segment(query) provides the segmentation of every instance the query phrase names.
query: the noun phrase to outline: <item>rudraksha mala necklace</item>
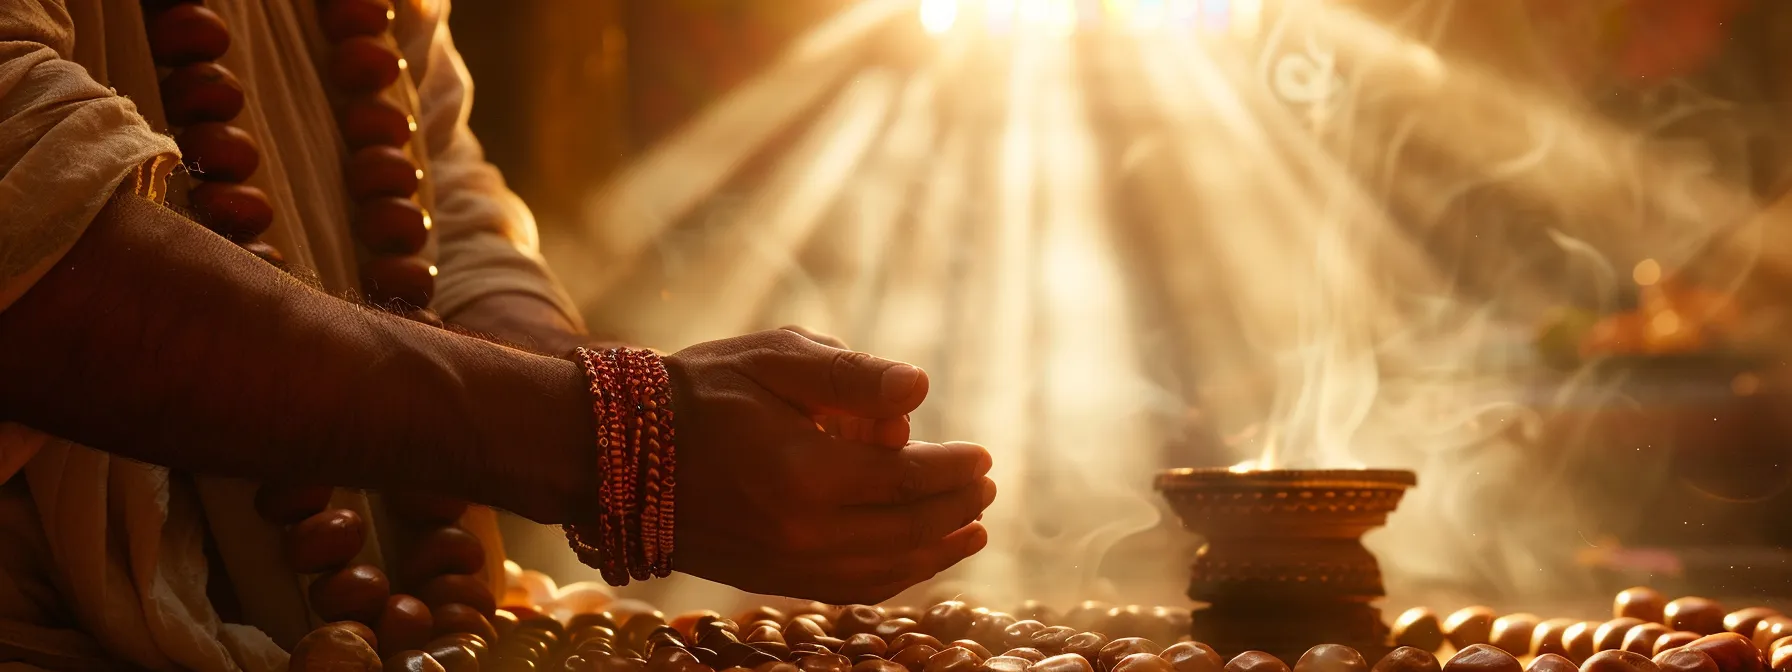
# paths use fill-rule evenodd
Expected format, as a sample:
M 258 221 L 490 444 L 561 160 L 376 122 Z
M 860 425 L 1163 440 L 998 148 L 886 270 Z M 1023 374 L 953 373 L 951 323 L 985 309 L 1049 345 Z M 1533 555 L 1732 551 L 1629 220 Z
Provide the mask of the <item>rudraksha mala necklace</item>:
M 410 594 L 394 593 L 393 583 L 378 566 L 352 563 L 366 545 L 367 524 L 354 509 L 330 508 L 333 487 L 266 483 L 257 491 L 256 509 L 268 521 L 286 528 L 285 557 L 295 573 L 315 575 L 309 589 L 310 607 L 321 619 L 363 623 L 385 653 L 420 648 L 433 636 L 468 632 L 492 640 L 496 601 L 488 585 L 476 575 L 487 562 L 477 537 L 456 525 L 467 503 L 407 493 L 388 493 L 384 500 L 393 515 L 426 528 L 407 539 L 397 579 Z M 352 229 L 362 250 L 361 285 L 369 303 L 439 327 L 442 321 L 428 310 L 437 269 L 418 256 L 429 240 L 432 221 L 416 199 L 424 175 L 412 153 L 416 121 L 390 98 L 416 98 L 399 79 L 407 67 L 388 31 L 396 12 L 388 0 L 319 0 L 317 17 L 332 49 L 323 75 L 338 96 L 339 130 L 350 156 L 344 169 L 348 192 L 358 205 Z M 273 223 L 274 211 L 264 191 L 245 183 L 260 166 L 259 150 L 250 134 L 230 124 L 246 105 L 241 82 L 218 61 L 232 40 L 224 20 L 198 1 L 144 0 L 151 55 L 160 69 L 163 106 L 194 182 L 188 202 L 203 225 L 275 266 L 284 266 L 281 252 L 258 239 Z M 629 537 L 602 536 L 601 562 L 581 551 L 586 564 L 603 565 L 605 578 L 616 584 L 670 573 L 673 467 L 671 420 L 665 370 L 658 357 L 647 351 L 610 351 L 604 388 L 593 387 L 604 433 L 598 445 L 616 447 L 615 461 L 607 461 L 604 530 Z M 576 545 L 584 528 L 573 525 L 567 532 Z

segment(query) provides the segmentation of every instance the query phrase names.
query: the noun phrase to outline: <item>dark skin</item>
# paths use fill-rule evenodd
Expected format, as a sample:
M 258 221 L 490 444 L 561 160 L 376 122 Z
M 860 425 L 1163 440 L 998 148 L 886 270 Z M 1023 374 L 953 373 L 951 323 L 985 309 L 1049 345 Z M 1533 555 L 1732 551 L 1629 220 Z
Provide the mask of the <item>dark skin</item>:
M 168 209 L 128 195 L 115 198 L 60 261 L 0 317 L 0 416 L 123 457 L 196 473 L 436 493 L 500 507 L 546 524 L 584 520 L 593 515 L 596 472 L 590 402 L 581 370 L 571 362 L 440 330 L 343 302 L 295 281 Z M 784 329 L 698 345 L 665 358 L 674 386 L 679 465 L 676 569 L 752 591 L 843 603 L 881 601 L 981 550 L 987 534 L 975 520 L 994 497 L 987 451 L 973 444 L 908 442 L 905 416 L 926 398 L 926 376 L 904 365 L 833 347 Z M 559 333 L 527 311 L 498 320 L 479 307 L 451 317 L 466 326 L 546 349 L 582 336 L 575 327 Z M 867 443 L 823 432 L 814 417 L 859 417 Z

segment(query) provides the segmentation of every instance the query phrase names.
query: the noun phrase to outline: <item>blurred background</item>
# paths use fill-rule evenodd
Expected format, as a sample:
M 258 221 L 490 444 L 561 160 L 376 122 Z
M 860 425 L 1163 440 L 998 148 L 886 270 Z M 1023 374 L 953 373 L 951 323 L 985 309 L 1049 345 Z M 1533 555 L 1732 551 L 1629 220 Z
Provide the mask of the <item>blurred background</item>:
M 1413 468 L 1421 480 L 1391 524 L 1369 538 L 1387 573 L 1390 607 L 1573 603 L 1633 584 L 1757 599 L 1792 589 L 1792 457 L 1783 387 L 1792 255 L 1783 208 L 1792 126 L 1792 5 L 1766 0 L 1365 0 L 521 0 L 462 3 L 454 6 L 452 29 L 478 85 L 472 125 L 514 188 L 536 211 L 546 252 L 597 331 L 662 348 L 797 322 L 931 371 L 935 394 L 916 420 L 918 436 L 982 441 L 996 451 L 1003 496 L 990 515 L 991 550 L 910 597 L 963 593 L 991 599 L 1179 604 L 1196 545 L 1150 489 L 1152 473 L 1173 466 Z M 593 579 L 552 535 L 517 522 L 506 529 L 514 560 L 566 582 Z M 686 577 L 633 590 L 670 611 L 748 599 Z

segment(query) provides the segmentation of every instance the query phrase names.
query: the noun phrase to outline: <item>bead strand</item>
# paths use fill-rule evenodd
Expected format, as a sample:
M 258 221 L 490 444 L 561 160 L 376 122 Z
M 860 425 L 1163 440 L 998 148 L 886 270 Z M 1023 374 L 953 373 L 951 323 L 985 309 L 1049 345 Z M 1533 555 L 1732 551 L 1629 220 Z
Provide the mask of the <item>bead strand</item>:
M 232 39 L 222 18 L 199 2 L 188 2 L 162 8 L 146 4 L 148 39 L 152 57 L 159 68 L 161 98 L 167 122 L 176 130 L 176 144 L 181 148 L 183 164 L 196 182 L 188 193 L 188 203 L 204 226 L 275 266 L 285 261 L 274 247 L 256 239 L 273 224 L 273 209 L 264 191 L 245 183 L 260 166 L 260 151 L 250 134 L 230 124 L 246 106 L 242 86 L 231 71 L 217 62 L 228 50 Z
M 612 350 L 597 352 L 581 348 L 574 352 L 590 383 L 599 455 L 598 489 L 601 509 L 593 519 L 565 526 L 568 543 L 583 563 L 599 568 L 607 582 L 619 587 L 630 581 L 668 576 L 672 565 L 675 456 L 672 452 L 672 421 L 669 378 L 659 357 L 648 351 Z
M 498 605 L 487 584 L 476 576 L 487 562 L 484 546 L 477 537 L 456 524 L 468 507 L 466 502 L 433 496 L 402 493 L 388 493 L 384 499 L 389 511 L 399 518 L 427 528 L 408 545 L 399 574 L 402 584 L 413 591 L 433 615 L 433 635 L 439 636 L 457 633 L 472 633 L 489 640 L 496 636 L 489 619 Z M 424 643 L 413 637 L 405 643 L 419 645 Z

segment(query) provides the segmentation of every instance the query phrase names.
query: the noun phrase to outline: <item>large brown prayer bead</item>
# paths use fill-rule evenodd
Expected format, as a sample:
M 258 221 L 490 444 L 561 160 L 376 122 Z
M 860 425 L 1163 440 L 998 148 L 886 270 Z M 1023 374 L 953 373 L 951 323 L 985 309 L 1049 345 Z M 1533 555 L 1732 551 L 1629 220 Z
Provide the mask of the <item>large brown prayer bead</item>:
M 287 530 L 285 537 L 285 553 L 289 566 L 296 572 L 304 574 L 318 573 L 346 565 L 360 552 L 365 542 L 365 523 L 358 513 L 349 509 L 334 509 L 315 514 Z
M 230 46 L 230 34 L 222 18 L 214 12 L 200 4 L 192 3 L 173 6 L 148 18 L 147 33 L 152 57 L 159 66 L 175 67 L 201 61 L 215 60 L 223 56 Z
M 249 178 L 259 166 L 260 154 L 257 145 L 248 133 L 231 125 L 218 122 L 209 122 L 186 127 L 176 138 L 181 151 L 183 163 L 194 176 L 204 181 L 240 182 Z
M 861 633 L 850 636 L 840 648 L 839 653 L 846 656 L 850 659 L 855 659 L 859 656 L 864 655 L 883 656 L 888 650 L 888 645 L 886 641 L 876 635 L 868 633 Z
M 366 97 L 352 100 L 343 105 L 340 121 L 340 127 L 345 142 L 352 151 L 377 144 L 401 148 L 411 140 L 413 120 L 403 110 L 379 98 Z
M 433 609 L 446 604 L 463 604 L 483 614 L 491 614 L 496 610 L 495 601 L 488 585 L 477 577 L 465 574 L 446 574 L 434 578 L 423 584 L 417 591 L 417 596 Z
M 1164 649 L 1160 655 L 1172 664 L 1178 672 L 1217 672 L 1230 666 L 1210 646 L 1196 642 L 1179 642 Z
M 1620 592 L 1614 599 L 1614 618 L 1632 617 L 1647 622 L 1664 623 L 1664 611 L 1667 601 L 1661 593 L 1653 589 L 1645 587 L 1634 587 Z
M 379 641 L 371 627 L 366 624 L 355 621 L 337 621 L 326 625 L 333 627 L 340 627 L 348 630 L 365 641 L 370 646 L 377 650 L 379 647 Z
M 330 486 L 263 484 L 258 488 L 254 501 L 255 510 L 263 519 L 278 525 L 295 524 L 327 508 L 335 489 Z
M 1294 672 L 1368 672 L 1369 666 L 1360 653 L 1350 647 L 1333 644 L 1321 644 L 1313 647 L 1304 653 L 1293 668 Z
M 1589 621 L 1583 621 L 1570 626 L 1563 633 L 1564 656 L 1577 664 L 1584 661 L 1596 651 L 1596 635 L 1601 623 Z
M 407 198 L 417 192 L 421 173 L 402 149 L 387 145 L 373 145 L 357 150 L 349 160 L 345 170 L 345 177 L 351 197 L 359 201 L 375 197 L 392 197 Z
M 883 621 L 883 616 L 874 608 L 863 605 L 855 605 L 841 612 L 835 620 L 836 627 L 835 636 L 849 639 L 855 635 L 874 632 L 877 625 Z
M 1792 618 L 1781 616 L 1773 616 L 1762 619 L 1757 625 L 1752 637 L 1753 642 L 1765 653 L 1772 653 L 1768 646 L 1781 637 L 1792 636 Z
M 1030 672 L 1094 672 L 1092 667 L 1088 660 L 1082 656 L 1071 654 L 1063 654 L 1050 657 L 1035 663 L 1029 668 Z
M 392 595 L 388 599 L 376 626 L 383 654 L 388 655 L 395 652 L 422 648 L 433 637 L 435 624 L 432 613 L 423 602 L 409 595 Z
M 377 36 L 386 32 L 390 22 L 391 4 L 386 0 L 326 0 L 318 6 L 318 20 L 326 38 L 333 43 L 356 37 Z
M 927 610 L 919 621 L 923 631 L 933 635 L 944 641 L 956 640 L 965 636 L 968 632 L 975 616 L 964 602 L 953 600 L 938 603 Z
M 1600 651 L 1590 658 L 1581 668 L 1582 672 L 1659 672 L 1659 668 L 1655 665 L 1649 657 L 1625 650 Z
M 1522 667 L 1516 658 L 1506 651 L 1488 644 L 1473 644 L 1455 653 L 1443 666 L 1444 672 L 1521 672 Z
M 377 257 L 362 265 L 362 276 L 363 290 L 372 301 L 381 304 L 400 301 L 414 307 L 426 307 L 434 291 L 434 267 L 415 257 L 408 256 Z M 487 599 L 491 599 L 488 590 Z
M 1669 602 L 1664 608 L 1662 622 L 1673 630 L 1694 632 L 1704 636 L 1724 632 L 1724 609 L 1719 603 L 1705 598 L 1697 597 L 1684 597 Z
M 1715 661 L 1708 655 L 1702 652 L 1681 647 L 1663 652 L 1651 660 L 1664 672 L 1721 672 Z
M 422 583 L 435 576 L 445 574 L 473 574 L 484 566 L 486 557 L 484 547 L 478 537 L 458 527 L 444 526 L 435 529 L 420 537 L 406 556 L 401 575 L 408 584 Z
M 1441 672 L 1442 668 L 1433 652 L 1410 646 L 1403 646 L 1393 650 L 1385 656 L 1372 668 L 1372 672 Z
M 161 83 L 160 87 L 165 115 L 169 124 L 178 127 L 204 122 L 226 122 L 236 117 L 244 107 L 244 95 L 240 82 L 227 68 L 212 62 L 199 62 L 175 68 Z
M 410 255 L 420 251 L 428 241 L 429 218 L 422 208 L 409 199 L 397 198 L 377 198 L 360 203 L 354 227 L 357 239 L 377 254 L 394 255 Z
M 363 564 L 349 567 L 322 577 L 312 583 L 309 592 L 312 609 L 326 621 L 351 620 L 367 623 L 376 622 L 382 611 L 389 596 L 390 584 L 384 573 L 374 566 Z
M 1528 655 L 1534 633 L 1539 625 L 1539 619 L 1533 614 L 1520 613 L 1503 616 L 1495 620 L 1491 629 L 1489 643 L 1515 656 L 1524 656 Z
M 377 672 L 382 669 L 381 661 L 374 649 L 358 636 L 341 627 L 325 626 L 306 634 L 294 647 L 288 663 L 288 669 L 292 672 Z
M 1145 653 L 1156 655 L 1162 652 L 1162 648 L 1152 641 L 1136 637 L 1129 637 L 1112 640 L 1099 651 L 1096 661 L 1098 670 L 1105 672 L 1112 669 L 1119 660 L 1127 656 L 1139 653 Z
M 1129 655 L 1114 665 L 1111 672 L 1175 672 L 1175 668 L 1167 661 L 1153 655 L 1140 653 Z
M 469 647 L 464 644 L 456 642 L 431 642 L 422 650 L 443 666 L 446 672 L 479 672 L 479 663 L 476 653 Z
M 1470 606 L 1454 612 L 1443 622 L 1443 632 L 1450 643 L 1459 650 L 1478 644 L 1485 644 L 1489 642 L 1495 616 L 1490 608 L 1479 606 Z
M 1596 651 L 1621 649 L 1630 630 L 1647 623 L 1643 620 L 1633 617 L 1621 617 L 1606 622 L 1597 629 L 1595 635 L 1595 645 Z
M 387 672 L 446 672 L 445 667 L 428 654 L 422 651 L 414 650 L 390 653 L 384 661 L 383 670 Z
M 1767 618 L 1780 615 L 1778 611 L 1762 607 L 1749 607 L 1725 615 L 1723 625 L 1726 631 L 1744 635 L 1751 638 L 1757 625 Z
M 923 672 L 972 672 L 983 663 L 984 658 L 967 649 L 959 647 L 949 647 L 932 655 L 923 667 Z
M 1708 655 L 1714 660 L 1722 672 L 1763 672 L 1764 667 L 1760 652 L 1748 638 L 1734 633 L 1722 633 L 1702 637 L 1684 646 L 1685 649 L 1699 651 Z
M 248 185 L 223 182 L 203 182 L 189 192 L 189 203 L 200 216 L 202 223 L 215 233 L 235 241 L 246 241 L 261 235 L 271 226 L 274 215 L 271 204 L 264 192 L 258 188 Z
M 1700 638 L 1698 633 L 1683 631 L 1674 631 L 1658 637 L 1653 648 L 1653 655 L 1657 656 L 1667 651 L 1685 646 Z
M 1536 656 L 1526 668 L 1526 672 L 1578 672 L 1578 666 L 1561 655 L 1551 653 Z
M 1445 640 L 1441 624 L 1435 613 L 1425 607 L 1416 607 L 1403 612 L 1396 620 L 1392 628 L 1394 639 L 1398 645 L 1434 652 L 1441 648 Z
M 1225 672 L 1290 672 L 1288 666 L 1282 661 L 1269 653 L 1258 651 L 1247 651 L 1240 654 L 1227 663 L 1224 668 Z
M 1536 656 L 1552 654 L 1564 657 L 1567 652 L 1565 641 L 1566 630 L 1578 623 L 1570 619 L 1550 619 L 1538 624 L 1533 630 L 1529 650 L 1531 655 Z
M 439 636 L 457 633 L 467 633 L 476 635 L 488 641 L 497 639 L 497 633 L 487 618 L 475 609 L 466 605 L 455 603 L 449 603 L 432 610 L 435 623 L 434 635 Z
M 996 656 L 987 660 L 977 668 L 977 672 L 1026 672 L 1034 661 L 1022 658 L 1007 656 Z
M 1621 649 L 1647 657 L 1654 655 L 1654 643 L 1671 631 L 1665 626 L 1658 623 L 1646 623 L 1631 629 L 1626 636 Z
M 365 94 L 379 91 L 393 84 L 400 74 L 399 55 L 377 37 L 354 37 L 337 43 L 330 58 L 329 71 L 331 82 L 341 89 L 352 94 Z
M 285 260 L 284 256 L 278 249 L 263 241 L 255 240 L 241 243 L 241 248 L 267 263 L 277 265 L 284 264 Z

